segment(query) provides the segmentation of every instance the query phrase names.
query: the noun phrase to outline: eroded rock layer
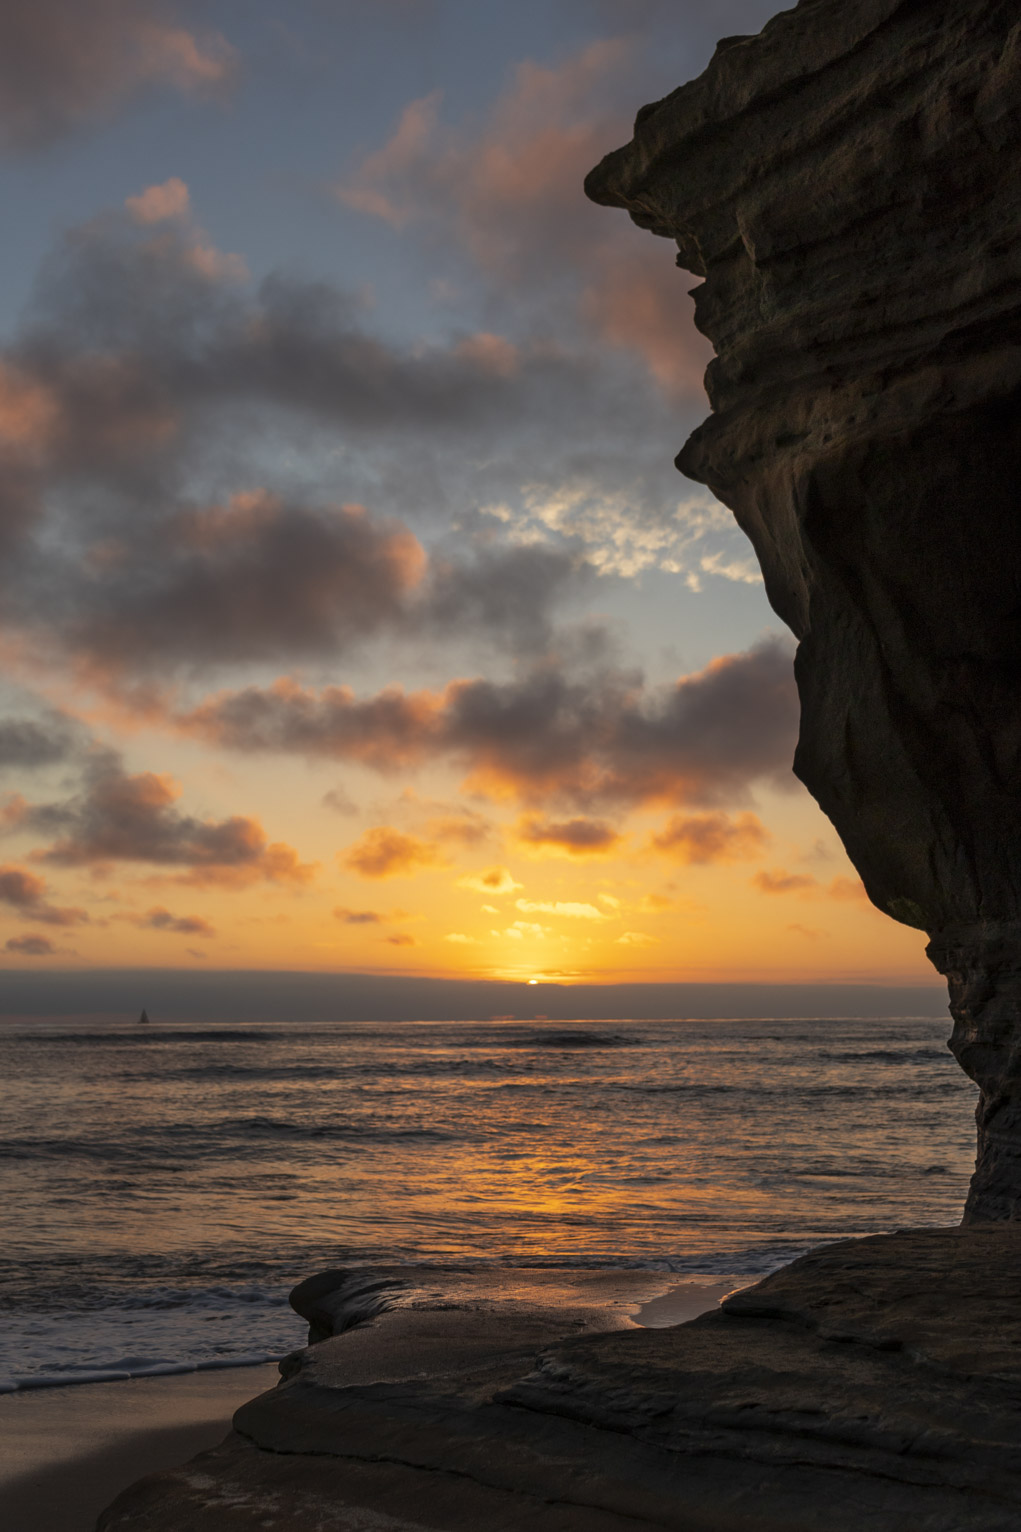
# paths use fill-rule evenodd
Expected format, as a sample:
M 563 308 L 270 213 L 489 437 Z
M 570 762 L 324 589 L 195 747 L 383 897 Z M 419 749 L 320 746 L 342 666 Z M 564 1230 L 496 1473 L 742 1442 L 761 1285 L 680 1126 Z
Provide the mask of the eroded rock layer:
M 695 293 L 697 323 L 717 350 L 706 378 L 713 414 L 681 451 L 677 465 L 728 504 L 758 551 L 771 604 L 797 635 L 802 724 L 795 769 L 837 828 L 874 902 L 889 915 L 930 933 L 930 957 L 949 980 L 956 1057 L 980 1087 L 978 1164 L 966 1215 L 974 1219 L 1021 1218 L 1021 238 L 1021 20 L 1014 0 L 807 0 L 770 21 L 760 36 L 723 41 L 704 75 L 640 113 L 632 143 L 607 157 L 587 180 L 588 195 L 677 243 L 679 265 L 705 279 Z
M 1016 1297 L 1021 1228 L 922 1231 L 846 1242 L 813 1253 L 692 1322 L 663 1330 L 637 1330 L 598 1292 L 599 1274 L 553 1274 L 559 1290 L 522 1299 L 508 1273 L 331 1273 L 296 1298 L 319 1335 L 333 1322 L 351 1327 L 290 1358 L 282 1385 L 241 1408 L 226 1442 L 181 1469 L 140 1481 L 103 1514 L 98 1532 L 246 1532 L 261 1526 L 287 1532 L 639 1532 L 1011 1532 L 1021 1525 L 1021 1328 Z

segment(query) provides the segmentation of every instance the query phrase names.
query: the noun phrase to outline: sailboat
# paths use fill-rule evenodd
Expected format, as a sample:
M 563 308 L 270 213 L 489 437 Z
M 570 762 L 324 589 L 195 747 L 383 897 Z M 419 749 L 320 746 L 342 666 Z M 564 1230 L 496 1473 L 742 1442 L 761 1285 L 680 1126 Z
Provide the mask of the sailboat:
M 148 1016 L 147 1011 L 143 1008 L 138 1021 L 138 1024 L 149 1024 L 150 1020 Z

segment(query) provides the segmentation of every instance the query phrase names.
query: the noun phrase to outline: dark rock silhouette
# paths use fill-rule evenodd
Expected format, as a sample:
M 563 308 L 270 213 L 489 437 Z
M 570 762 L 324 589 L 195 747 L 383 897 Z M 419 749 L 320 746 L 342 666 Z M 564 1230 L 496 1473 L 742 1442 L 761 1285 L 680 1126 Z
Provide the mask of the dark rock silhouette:
M 682 449 L 677 465 L 729 505 L 758 551 L 771 604 L 800 640 L 796 669 L 803 714 L 795 769 L 837 828 L 876 906 L 930 935 L 929 957 L 949 981 L 956 1058 L 981 1088 L 977 1166 L 965 1219 L 1021 1218 L 1021 432 L 1021 24 L 1016 5 L 993 0 L 804 0 L 753 37 L 724 40 L 703 77 L 640 112 L 633 141 L 593 170 L 585 189 L 596 202 L 627 209 L 640 226 L 677 241 L 679 265 L 705 279 L 695 294 L 697 323 L 718 352 L 706 376 L 713 414 Z

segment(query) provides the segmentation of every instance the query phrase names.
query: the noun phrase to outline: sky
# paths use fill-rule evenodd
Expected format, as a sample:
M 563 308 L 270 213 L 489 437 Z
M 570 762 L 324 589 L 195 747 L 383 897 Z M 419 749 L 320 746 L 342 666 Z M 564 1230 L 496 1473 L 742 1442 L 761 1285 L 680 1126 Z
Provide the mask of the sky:
M 303 0 L 9 0 L 0 13 L 0 183 L 8 214 L 0 260 L 0 954 L 6 969 L 283 969 L 590 984 L 632 982 L 927 983 L 924 937 L 873 910 L 831 827 L 789 771 L 798 727 L 791 640 L 767 604 L 751 547 L 709 492 L 678 475 L 672 458 L 708 409 L 700 378 L 711 352 L 691 324 L 690 276 L 675 269 L 671 246 L 583 199 L 584 172 L 628 138 L 635 111 L 702 70 L 719 36 L 758 31 L 775 7 L 766 0 Z

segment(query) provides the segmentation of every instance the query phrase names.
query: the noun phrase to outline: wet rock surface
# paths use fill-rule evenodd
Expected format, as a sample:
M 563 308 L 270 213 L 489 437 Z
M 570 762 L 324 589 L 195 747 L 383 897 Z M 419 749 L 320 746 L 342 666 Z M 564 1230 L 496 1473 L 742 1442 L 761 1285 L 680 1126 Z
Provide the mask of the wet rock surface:
M 677 242 L 679 266 L 705 279 L 695 293 L 697 322 L 718 353 L 706 376 L 713 414 L 683 448 L 677 464 L 728 504 L 756 547 L 773 607 L 797 635 L 802 724 L 795 769 L 837 828 L 876 905 L 931 935 L 930 956 L 949 981 L 958 1060 L 980 1086 L 979 1166 L 967 1213 L 978 1219 L 1021 1217 L 1021 1060 L 1017 1007 L 1021 961 L 1021 201 L 1021 23 L 1016 8 L 999 0 L 807 0 L 770 21 L 760 36 L 722 42 L 705 75 L 640 113 L 633 141 L 592 171 L 586 189 L 597 202 L 626 209 L 641 226 Z
M 491 1272 L 407 1282 L 392 1307 L 295 1356 L 281 1385 L 242 1407 L 226 1442 L 178 1471 L 142 1480 L 100 1519 L 100 1532 L 220 1532 L 271 1525 L 281 1532 L 353 1532 L 357 1529 L 537 1529 L 547 1532 L 614 1532 L 641 1527 L 683 1532 L 901 1532 L 1014 1532 L 1021 1523 L 1021 1324 L 1015 1299 L 1021 1229 L 1002 1225 L 879 1236 L 820 1249 L 689 1323 L 665 1330 L 636 1330 L 605 1295 L 574 1288 L 574 1307 L 535 1306 Z M 340 1276 L 335 1307 L 350 1317 L 342 1289 L 367 1283 L 358 1273 Z

